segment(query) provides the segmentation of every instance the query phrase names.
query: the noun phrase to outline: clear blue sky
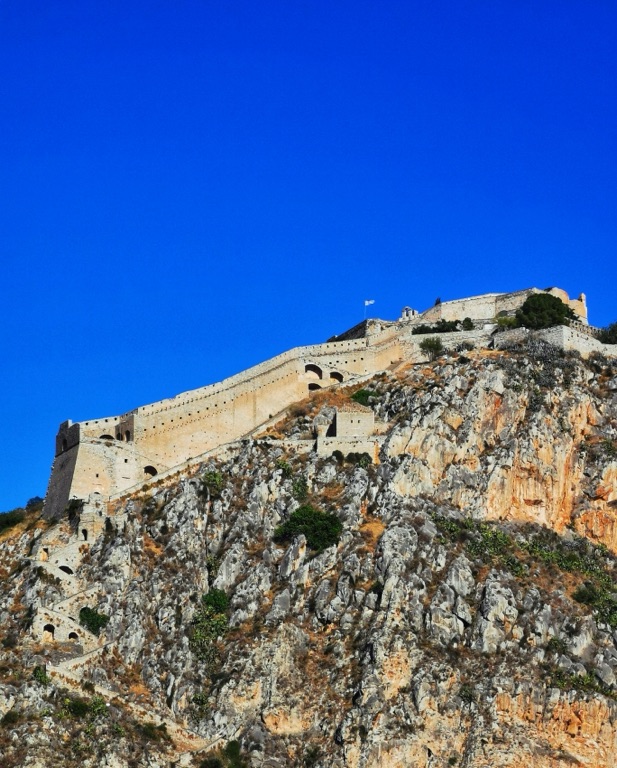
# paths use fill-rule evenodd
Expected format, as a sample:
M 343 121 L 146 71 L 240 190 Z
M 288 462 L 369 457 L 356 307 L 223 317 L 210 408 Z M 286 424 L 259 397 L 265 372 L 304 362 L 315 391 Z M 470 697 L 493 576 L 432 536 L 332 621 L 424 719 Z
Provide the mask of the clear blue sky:
M 110 415 L 220 379 L 293 346 L 320 341 L 362 319 L 363 299 L 374 299 L 373 315 L 395 319 L 404 304 L 423 310 L 434 302 L 476 293 L 556 285 L 588 295 L 591 322 L 603 326 L 616 319 L 617 171 L 617 3 L 527 0 L 370 1 L 366 0 L 148 0 L 0 0 L 0 133 L 1 407 L 0 511 L 45 492 L 58 422 Z

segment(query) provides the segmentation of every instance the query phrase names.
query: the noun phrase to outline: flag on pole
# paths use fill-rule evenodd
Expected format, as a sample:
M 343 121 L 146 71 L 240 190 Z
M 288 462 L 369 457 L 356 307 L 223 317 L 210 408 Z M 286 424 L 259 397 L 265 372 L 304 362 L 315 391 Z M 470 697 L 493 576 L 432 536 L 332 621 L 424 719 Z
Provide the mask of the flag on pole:
M 365 300 L 364 302 L 364 306 L 368 306 L 374 304 L 375 302 L 375 300 Z

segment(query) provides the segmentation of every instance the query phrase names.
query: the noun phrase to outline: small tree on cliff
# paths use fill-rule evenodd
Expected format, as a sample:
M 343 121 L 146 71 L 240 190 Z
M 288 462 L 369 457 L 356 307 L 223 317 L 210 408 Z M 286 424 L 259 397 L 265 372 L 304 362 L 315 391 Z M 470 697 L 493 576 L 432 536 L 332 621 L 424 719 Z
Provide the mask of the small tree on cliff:
M 521 307 L 516 313 L 517 325 L 533 329 L 541 329 L 559 325 L 569 325 L 569 321 L 576 318 L 574 312 L 559 298 L 547 293 L 540 293 L 529 296 Z
M 420 349 L 428 356 L 431 361 L 433 361 L 443 353 L 444 349 L 442 342 L 438 337 L 430 337 L 423 340 L 420 344 Z

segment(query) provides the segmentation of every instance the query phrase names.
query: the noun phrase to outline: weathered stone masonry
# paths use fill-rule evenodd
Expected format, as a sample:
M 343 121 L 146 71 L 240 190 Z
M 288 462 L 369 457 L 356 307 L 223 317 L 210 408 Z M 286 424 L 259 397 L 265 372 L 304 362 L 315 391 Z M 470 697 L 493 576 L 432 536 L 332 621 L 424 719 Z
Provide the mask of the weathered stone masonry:
M 468 340 L 478 344 L 487 344 L 495 327 L 493 320 L 498 313 L 513 313 L 536 288 L 510 294 L 493 294 L 440 303 L 420 314 L 406 308 L 398 321 L 367 321 L 360 338 L 343 337 L 320 344 L 295 348 L 220 382 L 137 408 L 125 414 L 75 423 L 67 421 L 61 424 L 56 440 L 56 452 L 46 498 L 45 511 L 48 516 L 60 516 L 70 498 L 104 500 L 128 490 L 158 474 L 187 463 L 212 449 L 240 438 L 305 396 L 308 391 L 347 382 L 357 377 L 377 373 L 402 360 L 422 360 L 419 345 L 423 336 L 411 334 L 416 325 L 442 319 L 463 319 L 468 316 L 476 323 L 473 331 L 440 335 L 444 344 L 449 346 Z M 549 289 L 574 309 L 583 324 L 587 322 L 584 295 L 572 302 L 561 289 Z M 597 342 L 590 340 L 590 345 L 596 349 Z M 573 338 L 580 335 L 572 331 Z

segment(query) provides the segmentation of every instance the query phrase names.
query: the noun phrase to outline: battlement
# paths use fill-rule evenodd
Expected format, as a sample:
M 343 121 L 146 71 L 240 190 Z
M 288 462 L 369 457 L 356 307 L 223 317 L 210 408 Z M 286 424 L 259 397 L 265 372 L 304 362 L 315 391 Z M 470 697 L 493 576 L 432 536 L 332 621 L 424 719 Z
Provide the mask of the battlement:
M 442 334 L 441 339 L 446 347 L 468 341 L 476 345 L 490 345 L 497 315 L 514 313 L 530 294 L 542 292 L 532 288 L 509 294 L 494 293 L 439 303 L 420 314 L 406 307 L 398 321 L 374 320 L 366 321 L 324 343 L 294 348 L 226 379 L 164 400 L 138 407 L 124 414 L 74 423 L 68 420 L 61 424 L 56 439 L 56 451 L 45 503 L 45 515 L 60 516 L 71 498 L 86 499 L 96 496 L 108 500 L 160 474 L 191 462 L 208 451 L 243 437 L 314 390 L 352 382 L 359 377 L 376 374 L 404 360 L 417 361 L 425 359 L 419 347 L 423 335 L 413 335 L 414 326 L 443 320 L 462 320 L 468 316 L 474 323 L 474 330 Z M 580 319 L 573 325 L 586 326 L 587 314 L 584 294 L 572 301 L 562 289 L 552 288 L 547 290 L 569 304 Z M 572 346 L 580 338 L 586 338 L 585 349 L 604 345 L 572 328 L 571 335 L 558 337 Z M 362 416 L 360 408 L 354 417 L 364 434 L 367 416 Z M 341 423 L 353 417 L 341 411 Z

